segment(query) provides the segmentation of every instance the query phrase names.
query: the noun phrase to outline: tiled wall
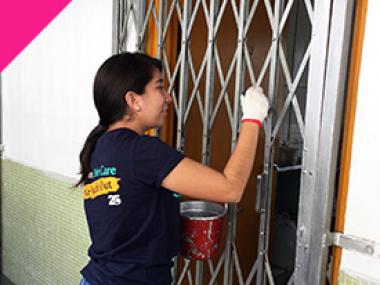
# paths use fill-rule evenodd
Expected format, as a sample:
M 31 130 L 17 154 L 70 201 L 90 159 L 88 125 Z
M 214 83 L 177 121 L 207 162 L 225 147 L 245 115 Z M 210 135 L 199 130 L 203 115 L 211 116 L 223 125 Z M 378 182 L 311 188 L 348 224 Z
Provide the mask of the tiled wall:
M 78 284 L 80 277 L 79 271 L 87 261 L 87 248 L 90 243 L 82 205 L 82 194 L 80 189 L 71 188 L 71 184 L 51 175 L 8 160 L 2 160 L 2 169 L 1 209 L 2 213 L 2 239 L 3 243 L 2 254 L 3 274 L 17 285 L 60 285 Z

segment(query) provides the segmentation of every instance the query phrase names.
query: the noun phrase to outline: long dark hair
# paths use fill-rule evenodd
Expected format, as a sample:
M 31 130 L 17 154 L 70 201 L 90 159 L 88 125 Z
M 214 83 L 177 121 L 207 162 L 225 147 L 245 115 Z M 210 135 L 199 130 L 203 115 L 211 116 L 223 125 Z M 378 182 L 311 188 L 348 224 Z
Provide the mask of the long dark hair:
M 80 170 L 81 178 L 75 186 L 79 186 L 87 179 L 90 172 L 91 172 L 90 161 L 95 144 L 98 138 L 107 131 L 109 125 L 122 119 L 126 113 L 128 108 L 124 98 L 125 94 L 129 91 L 133 91 L 138 94 L 143 94 L 146 86 L 152 78 L 155 68 L 162 72 L 162 65 L 160 61 L 144 54 L 138 53 L 122 53 L 111 56 L 103 63 L 98 70 L 94 80 L 93 91 L 94 101 L 99 117 L 99 123 L 89 134 L 80 153 Z

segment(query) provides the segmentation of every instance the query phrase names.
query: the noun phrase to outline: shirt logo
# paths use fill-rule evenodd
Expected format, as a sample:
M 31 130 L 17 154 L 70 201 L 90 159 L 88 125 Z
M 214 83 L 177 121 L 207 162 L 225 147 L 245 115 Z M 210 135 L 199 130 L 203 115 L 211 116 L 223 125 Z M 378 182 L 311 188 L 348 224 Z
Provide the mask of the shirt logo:
M 102 165 L 98 167 L 96 167 L 94 168 L 91 174 L 92 174 L 92 178 L 103 177 L 111 176 L 115 176 L 117 174 L 117 170 L 116 167 L 110 166 L 106 166 Z
M 109 193 L 113 193 L 118 191 L 120 187 L 118 183 L 120 180 L 120 178 L 112 177 L 102 177 L 104 178 L 100 178 L 93 182 L 84 186 L 83 198 L 86 200 L 89 199 L 93 199 L 99 196 L 108 194 Z
M 119 194 L 115 194 L 117 195 L 108 195 L 109 203 L 110 206 L 117 206 L 121 204 L 122 202 L 122 201 Z

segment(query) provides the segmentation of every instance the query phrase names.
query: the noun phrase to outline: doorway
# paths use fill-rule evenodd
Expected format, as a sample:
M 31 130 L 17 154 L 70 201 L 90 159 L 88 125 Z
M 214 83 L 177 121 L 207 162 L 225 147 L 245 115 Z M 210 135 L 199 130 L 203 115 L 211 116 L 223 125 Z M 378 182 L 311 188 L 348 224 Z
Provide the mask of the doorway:
M 218 256 L 211 260 L 200 262 L 178 259 L 178 268 L 174 272 L 175 280 L 180 284 L 200 284 L 216 282 L 226 284 L 287 284 L 293 282 L 293 271 L 295 267 L 300 216 L 299 209 L 307 187 L 303 173 L 307 170 L 309 158 L 305 156 L 305 143 L 307 139 L 315 144 L 314 135 L 308 135 L 313 128 L 314 120 L 318 120 L 318 128 L 313 129 L 318 136 L 321 119 L 313 113 L 321 112 L 324 92 L 317 93 L 315 86 L 324 86 L 324 78 L 316 78 L 311 93 L 309 86 L 311 81 L 309 72 L 312 58 L 323 61 L 327 53 L 329 28 L 323 25 L 323 18 L 329 22 L 332 14 L 332 1 L 315 2 L 310 0 L 251 0 L 247 1 L 229 0 L 155 0 L 147 1 L 119 0 L 116 5 L 117 40 L 115 51 L 125 51 L 128 36 L 138 50 L 145 51 L 162 60 L 166 84 L 174 99 L 174 109 L 161 136 L 189 157 L 222 171 L 238 137 L 240 113 L 239 96 L 250 85 L 261 85 L 270 100 L 271 108 L 261 133 L 256 162 L 243 199 L 238 205 L 230 204 L 224 228 L 223 245 Z M 322 48 L 319 55 L 312 47 L 312 40 L 319 41 Z M 314 63 L 314 72 L 326 73 L 326 66 L 318 66 Z M 309 105 L 317 101 L 314 111 Z M 315 31 L 319 29 L 321 33 L 316 38 Z M 311 103 L 307 100 L 309 96 L 314 96 Z

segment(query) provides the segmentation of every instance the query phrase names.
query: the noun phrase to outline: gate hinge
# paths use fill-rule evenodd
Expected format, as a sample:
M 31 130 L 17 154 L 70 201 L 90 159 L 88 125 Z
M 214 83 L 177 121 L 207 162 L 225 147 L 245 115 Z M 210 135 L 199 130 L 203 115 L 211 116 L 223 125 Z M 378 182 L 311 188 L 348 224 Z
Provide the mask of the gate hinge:
M 378 242 L 364 238 L 346 234 L 335 232 L 331 232 L 329 238 L 329 244 L 331 245 L 340 247 L 349 250 L 353 250 L 363 254 L 371 256 L 371 257 L 380 258 L 380 245 Z

